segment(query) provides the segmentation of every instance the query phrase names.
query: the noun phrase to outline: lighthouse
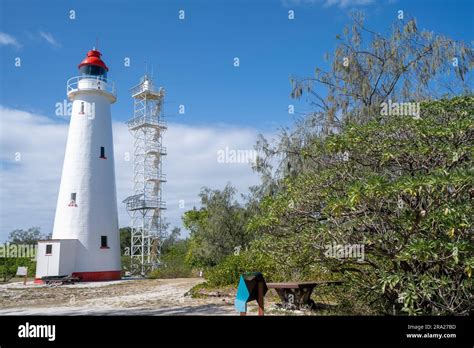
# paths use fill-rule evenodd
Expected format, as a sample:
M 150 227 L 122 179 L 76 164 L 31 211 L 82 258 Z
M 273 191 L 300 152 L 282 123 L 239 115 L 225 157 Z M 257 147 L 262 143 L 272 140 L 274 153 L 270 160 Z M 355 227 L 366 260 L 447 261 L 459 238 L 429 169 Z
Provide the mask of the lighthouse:
M 92 49 L 78 66 L 79 75 L 68 80 L 67 85 L 67 95 L 72 104 L 71 115 L 64 162 L 53 230 L 52 239 L 39 241 L 37 253 L 37 267 L 35 281 L 40 284 L 43 277 L 74 276 L 84 281 L 114 280 L 121 278 L 120 248 L 115 179 L 111 106 L 116 100 L 114 84 L 107 77 L 108 69 L 98 50 Z

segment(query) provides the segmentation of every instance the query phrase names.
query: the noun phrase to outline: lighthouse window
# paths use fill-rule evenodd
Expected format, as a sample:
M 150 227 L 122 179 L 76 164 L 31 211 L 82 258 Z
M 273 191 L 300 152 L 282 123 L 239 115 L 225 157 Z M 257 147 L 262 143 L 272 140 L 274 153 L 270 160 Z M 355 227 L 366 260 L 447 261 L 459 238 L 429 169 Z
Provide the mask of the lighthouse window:
M 106 159 L 105 154 L 105 147 L 100 147 L 100 158 L 102 159 Z
M 70 201 L 69 206 L 73 206 L 77 207 L 76 200 L 76 193 L 71 193 L 70 196 Z
M 108 247 L 107 242 L 107 236 L 101 236 L 101 248 L 106 248 Z
M 52 253 L 52 244 L 46 244 L 46 250 L 45 254 L 47 255 L 51 255 Z
M 86 112 L 84 111 L 85 107 L 84 102 L 81 102 L 81 107 L 79 115 L 80 114 L 84 114 Z
M 99 66 L 91 65 L 84 65 L 79 68 L 79 71 L 81 75 L 95 76 L 99 76 L 101 79 L 105 80 L 107 76 L 107 72 L 105 68 Z

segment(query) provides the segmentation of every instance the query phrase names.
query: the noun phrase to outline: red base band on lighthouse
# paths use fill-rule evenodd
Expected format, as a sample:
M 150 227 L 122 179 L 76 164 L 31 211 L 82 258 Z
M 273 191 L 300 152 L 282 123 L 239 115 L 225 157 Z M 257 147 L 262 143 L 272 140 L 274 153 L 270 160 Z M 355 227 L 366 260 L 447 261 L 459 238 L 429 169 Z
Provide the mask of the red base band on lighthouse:
M 101 271 L 99 272 L 75 272 L 71 274 L 73 275 L 71 276 L 80 278 L 81 281 L 99 281 L 116 280 L 120 280 L 121 278 L 121 271 Z
M 121 271 L 101 271 L 99 272 L 75 272 L 71 274 L 71 276 L 79 278 L 81 282 L 82 281 L 88 282 L 89 281 L 99 281 L 120 280 L 121 278 Z M 40 278 L 35 278 L 34 281 L 35 284 L 44 284 L 43 280 Z

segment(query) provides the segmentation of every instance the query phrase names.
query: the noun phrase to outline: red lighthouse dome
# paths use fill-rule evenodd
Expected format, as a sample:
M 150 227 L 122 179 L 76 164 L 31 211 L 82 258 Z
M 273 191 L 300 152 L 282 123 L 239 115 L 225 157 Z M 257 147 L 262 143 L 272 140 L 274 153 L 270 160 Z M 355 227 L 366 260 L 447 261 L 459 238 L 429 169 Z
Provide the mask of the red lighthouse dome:
M 94 48 L 87 53 L 87 57 L 78 65 L 79 71 L 82 75 L 86 75 L 101 76 L 106 78 L 107 74 L 108 68 L 104 62 L 101 58 L 102 53 Z
M 108 68 L 101 58 L 102 53 L 101 55 L 100 51 L 93 49 L 94 50 L 90 50 L 87 54 L 87 57 L 80 63 L 78 67 L 80 68 L 85 65 L 90 65 L 102 67 L 108 71 L 109 70 Z

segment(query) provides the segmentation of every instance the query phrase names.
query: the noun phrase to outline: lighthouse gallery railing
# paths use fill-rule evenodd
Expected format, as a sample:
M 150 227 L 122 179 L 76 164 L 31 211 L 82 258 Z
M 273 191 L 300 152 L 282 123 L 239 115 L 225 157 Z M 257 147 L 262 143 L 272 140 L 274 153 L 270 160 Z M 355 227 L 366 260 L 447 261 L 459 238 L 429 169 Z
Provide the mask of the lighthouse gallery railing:
M 101 76 L 85 75 L 81 75 L 83 76 L 78 76 L 70 78 L 67 82 L 67 94 L 80 90 L 101 90 L 116 96 L 115 86 L 113 82 Z

